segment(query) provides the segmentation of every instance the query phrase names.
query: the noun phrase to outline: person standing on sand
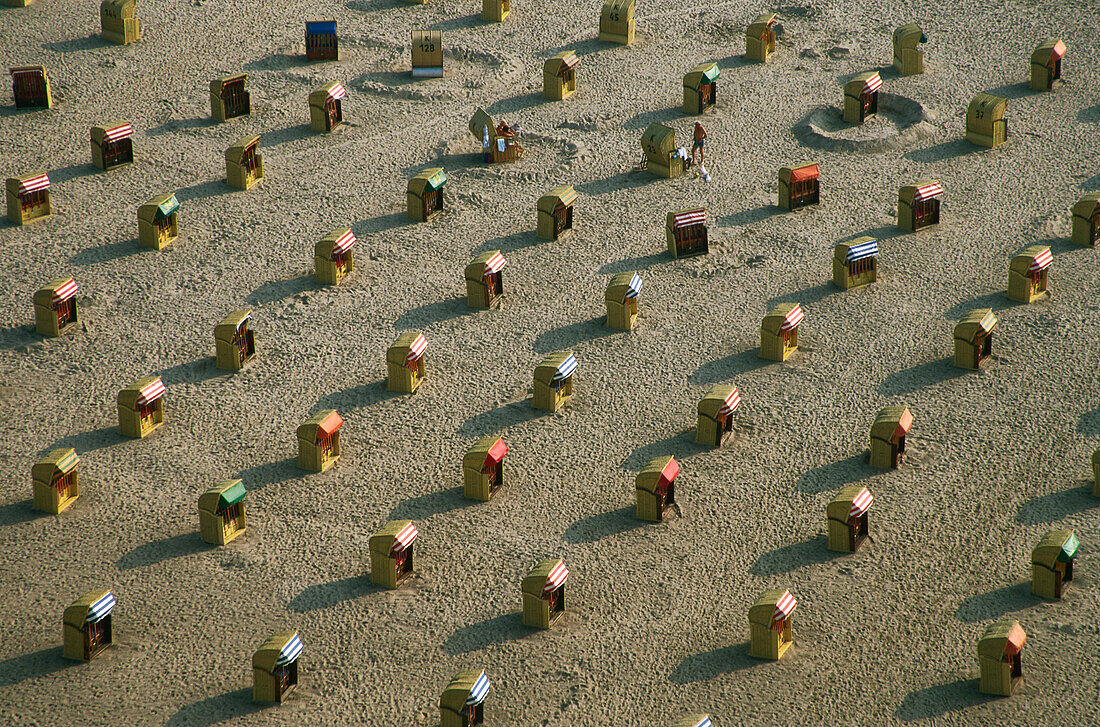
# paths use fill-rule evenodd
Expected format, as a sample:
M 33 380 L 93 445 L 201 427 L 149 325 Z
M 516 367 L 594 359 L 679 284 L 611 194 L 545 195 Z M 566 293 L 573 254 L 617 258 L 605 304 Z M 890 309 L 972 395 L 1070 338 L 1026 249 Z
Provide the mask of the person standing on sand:
M 700 122 L 696 121 L 694 125 L 692 156 L 692 162 L 694 165 L 696 152 L 698 150 L 700 157 L 699 164 L 702 165 L 705 158 L 705 154 L 704 150 L 705 142 L 708 136 L 706 131 Z

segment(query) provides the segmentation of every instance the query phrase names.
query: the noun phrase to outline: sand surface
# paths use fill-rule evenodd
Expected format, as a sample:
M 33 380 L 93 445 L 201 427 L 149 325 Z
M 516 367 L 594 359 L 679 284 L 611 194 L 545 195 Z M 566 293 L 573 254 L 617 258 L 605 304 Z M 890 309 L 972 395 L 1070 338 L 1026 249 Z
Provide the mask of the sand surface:
M 640 1 L 633 47 L 597 43 L 598 2 L 515 3 L 504 24 L 482 23 L 477 3 L 145 1 L 138 4 L 144 39 L 126 48 L 101 41 L 95 4 L 39 0 L 27 9 L 0 8 L 0 56 L 6 65 L 45 64 L 54 87 L 54 110 L 27 113 L 0 96 L 0 169 L 6 177 L 49 170 L 55 216 L 27 227 L 0 224 L 0 614 L 0 723 L 26 725 L 435 725 L 439 692 L 458 669 L 484 667 L 492 681 L 486 725 L 656 725 L 690 712 L 710 712 L 716 725 L 1093 724 L 1100 722 L 1099 498 L 1092 498 L 1088 458 L 1100 442 L 1100 264 L 1095 250 L 1069 244 L 1071 204 L 1100 185 L 1100 8 L 1095 1 L 978 3 L 819 2 L 778 7 L 783 34 L 768 65 L 745 62 L 744 30 L 762 6 Z M 720 63 L 719 108 L 705 115 L 711 183 L 634 173 L 642 130 L 653 120 L 674 125 L 685 143 L 693 120 L 680 112 L 682 75 L 704 59 Z M 978 694 L 976 641 L 988 623 L 1007 615 L 1027 629 L 1023 685 L 1010 700 Z M 60 658 L 62 610 L 83 592 L 113 588 L 116 646 L 88 665 Z M 252 705 L 250 656 L 270 632 L 297 628 L 305 645 L 299 688 L 283 706 Z M 795 646 L 778 664 L 749 659 L 747 609 L 763 589 L 782 585 L 796 594 Z M 419 577 L 397 592 L 370 586 L 367 538 L 389 517 L 416 521 Z M 520 624 L 520 578 L 551 555 L 569 564 L 568 613 L 557 628 L 537 633 Z M 82 497 L 59 518 L 31 512 L 31 464 L 54 446 L 74 446 L 81 457 Z M 1075 527 L 1082 544 L 1073 581 L 1061 603 L 1030 596 L 1030 549 L 1050 527 Z M 248 533 L 222 549 L 199 540 L 196 498 L 215 481 L 236 476 L 247 484 Z M 826 551 L 824 506 L 841 486 L 858 483 L 873 491 L 872 542 L 852 556 Z M 683 516 L 655 526 L 633 519 L 634 475 L 651 456 L 678 457 Z M 499 431 L 509 444 L 506 490 L 488 505 L 461 498 L 461 455 L 475 438 Z M 125 384 L 155 372 L 167 383 L 166 425 L 143 441 L 119 437 L 114 397 Z M 344 415 L 343 459 L 324 475 L 297 470 L 295 427 L 316 409 L 332 407 Z M 32 329 L 32 292 L 58 275 L 76 276 L 84 324 L 61 339 L 41 339 Z M 692 444 L 696 402 L 713 382 L 734 382 L 742 393 L 733 446 L 709 451 Z M 885 404 L 908 404 L 915 420 L 903 469 L 875 471 L 864 460 L 874 414 Z M 532 369 L 546 352 L 569 348 L 579 360 L 574 401 L 554 416 L 531 410 Z M 951 367 L 952 324 L 976 306 L 998 312 L 993 362 L 979 374 Z M 525 129 L 526 160 L 487 168 L 465 126 L 477 105 Z M 252 307 L 259 357 L 238 375 L 214 368 L 212 328 L 230 309 Z M 1014 305 L 1003 294 L 1010 256 L 1036 241 L 1052 246 L 1051 299 Z M 829 284 L 832 246 L 862 233 L 880 238 L 879 283 L 845 293 Z M 505 307 L 487 313 L 466 309 L 462 270 L 472 254 L 499 247 L 507 258 Z M 428 382 L 413 396 L 385 392 L 385 349 L 401 331 L 427 335 Z M 946 188 L 941 225 L 912 235 L 893 226 L 898 186 L 937 177 Z M 760 317 L 776 302 L 802 303 L 801 350 L 783 365 L 758 359 Z M 699 203 L 711 213 L 711 254 L 675 262 L 664 248 L 664 213 Z M 962 140 L 964 108 L 978 91 L 1007 95 L 1010 142 L 993 151 Z M 838 122 L 842 83 L 858 72 L 880 68 L 891 102 L 862 130 Z M 136 208 L 152 196 L 174 191 L 181 201 L 179 241 L 161 253 L 137 246 Z M 338 288 L 313 283 L 312 245 L 334 227 L 357 233 L 357 272 Z M 107 175 L 90 166 L 88 127 L 117 118 L 134 122 L 137 162 Z M 611 274 L 632 269 L 644 277 L 639 325 L 632 334 L 604 328 L 603 290 Z M 777 168 L 808 159 L 822 164 L 822 205 L 792 214 L 776 208 Z M 575 236 L 550 243 L 534 236 L 536 198 L 562 182 L 576 185 Z M 447 169 L 446 214 L 424 225 L 405 219 L 406 178 L 431 165 Z M 223 151 L 239 137 L 261 133 L 266 179 L 247 193 L 226 187 Z M 209 80 L 248 71 L 253 115 L 221 125 L 210 121 Z M 1030 51 L 1050 35 L 1066 40 L 1065 85 L 1050 94 L 1026 89 Z M 448 77 L 414 82 L 409 76 L 409 29 L 443 29 Z M 926 73 L 908 78 L 889 70 L 891 30 L 914 19 L 926 29 Z M 562 103 L 540 99 L 542 60 L 568 47 L 580 53 L 579 92 Z M 346 84 L 345 126 L 328 136 L 309 130 L 307 94 L 330 79 Z M 341 60 L 304 63 L 303 20 L 337 18 Z

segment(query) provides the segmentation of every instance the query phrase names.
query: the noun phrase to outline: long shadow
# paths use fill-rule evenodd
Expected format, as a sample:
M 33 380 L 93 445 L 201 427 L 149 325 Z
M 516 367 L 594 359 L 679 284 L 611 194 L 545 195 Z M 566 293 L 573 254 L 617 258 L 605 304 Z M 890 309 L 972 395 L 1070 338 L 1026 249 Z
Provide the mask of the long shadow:
M 957 321 L 972 310 L 980 308 L 991 308 L 995 313 L 1003 310 L 1023 304 L 1010 300 L 1003 290 L 988 293 L 972 299 L 959 302 L 943 313 L 943 317 L 950 321 Z
M 215 125 L 215 120 L 211 117 L 198 117 L 191 119 L 174 119 L 157 126 L 151 128 L 146 131 L 147 136 L 158 136 L 181 131 L 211 127 Z
M 887 396 L 916 392 L 929 386 L 962 376 L 966 374 L 966 370 L 956 368 L 953 364 L 953 358 L 949 357 L 919 364 L 912 367 L 888 374 L 878 388 L 879 392 Z
M 475 254 L 489 250 L 498 249 L 503 253 L 513 252 L 517 250 L 537 245 L 544 242 L 552 242 L 538 237 L 534 229 L 530 229 L 495 238 L 482 243 L 476 250 Z
M 402 71 L 382 71 L 370 72 L 359 78 L 353 85 L 357 85 L 363 82 L 359 79 L 367 79 L 372 82 L 392 88 L 399 88 L 405 86 L 409 86 L 418 83 L 422 80 L 432 80 L 415 78 L 411 75 L 411 71 L 400 70 Z
M 36 652 L 16 656 L 0 662 L 0 687 L 9 687 L 27 680 L 37 679 L 62 670 L 76 663 L 65 659 L 61 647 L 50 647 Z
M 101 34 L 92 34 L 81 38 L 75 38 L 43 44 L 41 48 L 60 53 L 65 53 L 111 47 L 115 45 L 104 39 Z
M 390 519 L 401 519 L 424 520 L 433 516 L 468 506 L 475 501 L 464 498 L 462 488 L 451 488 L 444 490 L 431 492 L 402 501 L 390 512 Z
M 288 605 L 289 609 L 298 613 L 331 608 L 345 601 L 353 600 L 370 593 L 383 590 L 378 586 L 372 583 L 368 575 L 358 575 L 331 582 L 316 584 L 309 586 L 291 600 Z
M 489 24 L 485 21 L 481 21 L 480 12 L 474 14 L 446 19 L 432 24 L 427 27 L 431 30 L 437 30 L 448 31 L 475 27 Z
M 546 415 L 548 412 L 534 409 L 532 405 L 532 398 L 528 397 L 522 401 L 503 405 L 491 410 L 477 414 L 467 419 L 459 428 L 458 432 L 464 437 L 480 437 L 496 432 L 508 427 Z
M 459 297 L 425 304 L 406 311 L 397 317 L 394 327 L 399 330 L 405 330 L 428 327 L 433 324 L 458 317 L 468 310 L 465 305 L 466 297 Z
M 573 50 L 581 57 L 613 48 L 614 44 L 606 43 L 599 41 L 597 36 L 593 36 L 568 44 L 544 49 L 537 54 L 541 58 L 549 58 L 561 52 L 568 50 Z
M 82 163 L 51 170 L 47 173 L 52 184 L 60 184 L 68 182 L 74 179 L 91 175 L 99 171 L 95 166 L 90 163 Z
M 715 383 L 728 380 L 734 377 L 766 366 L 773 362 L 759 357 L 759 348 L 753 348 L 731 354 L 722 358 L 704 363 L 689 376 L 689 382 L 697 385 Z
M 1030 582 L 1023 582 L 990 591 L 970 597 L 961 602 L 954 615 L 961 621 L 971 623 L 996 618 L 1040 604 L 1042 600 L 1030 593 Z
M 599 268 L 598 272 L 602 274 L 616 274 L 621 272 L 647 270 L 654 265 L 664 262 L 671 262 L 672 258 L 666 253 L 654 253 L 648 255 L 640 256 L 611 262 L 607 263 Z
M 616 510 L 598 513 L 581 519 L 574 522 L 567 527 L 563 535 L 563 541 L 572 544 L 596 542 L 603 538 L 621 534 L 645 526 L 648 522 L 640 520 L 636 517 L 636 509 L 633 505 Z
M 623 123 L 622 128 L 626 130 L 644 130 L 652 123 L 661 123 L 667 126 L 672 126 L 672 122 L 683 120 L 682 106 L 671 107 L 654 110 L 635 115 Z
M 823 535 L 818 535 L 806 541 L 793 543 L 760 554 L 749 571 L 759 576 L 782 575 L 803 567 L 829 562 L 840 556 L 838 552 L 829 550 L 827 546 L 828 538 Z
M 535 630 L 523 624 L 521 613 L 509 613 L 500 615 L 459 629 L 446 639 L 442 647 L 447 653 L 453 656 L 481 650 L 496 644 L 523 638 L 532 634 Z
M 1076 427 L 1078 432 L 1083 435 L 1091 437 L 1100 435 L 1100 406 L 1089 411 L 1082 413 L 1078 420 Z
M 936 685 L 912 692 L 906 695 L 894 716 L 901 721 L 907 722 L 931 719 L 986 703 L 995 697 L 978 692 L 978 679 L 961 679 L 948 683 Z
M 340 412 L 346 412 L 361 408 L 372 406 L 382 401 L 402 396 L 401 393 L 388 391 L 386 387 L 386 378 L 324 395 L 319 398 L 316 407 L 318 409 L 335 409 Z
M 279 130 L 264 132 L 263 139 L 264 146 L 277 146 L 301 140 L 314 135 L 321 136 L 312 130 L 311 123 L 293 125 Z
M 229 186 L 224 178 L 219 180 L 203 182 L 177 190 L 175 194 L 178 199 L 181 203 L 193 200 L 210 198 L 226 194 L 236 190 L 236 188 Z
M 801 476 L 797 485 L 798 491 L 806 493 L 818 493 L 839 488 L 854 483 L 871 476 L 874 472 L 869 468 L 867 452 L 859 454 L 810 469 Z
M 787 211 L 775 204 L 767 204 L 756 208 L 744 210 L 718 219 L 718 227 L 732 227 L 745 225 L 758 222 L 783 213 Z
M 1073 244 L 1068 236 L 1061 238 L 1048 238 L 1037 240 L 1032 244 L 1049 246 L 1052 253 L 1056 255 L 1066 253 L 1086 250 L 1085 246 Z
M 729 70 L 752 65 L 756 65 L 756 62 L 749 60 L 746 55 L 740 54 L 717 60 L 716 62 L 720 70 Z
M 1016 99 L 1039 94 L 1043 92 L 1030 88 L 1029 80 L 1010 84 L 986 91 L 986 93 L 1008 99 Z
M 408 7 L 407 3 L 401 2 L 394 0 L 352 0 L 344 5 L 346 8 L 361 12 L 377 12 L 402 7 Z
M 304 476 L 307 471 L 297 468 L 297 459 L 292 457 L 287 459 L 259 464 L 243 470 L 237 474 L 237 478 L 241 479 L 247 490 L 252 491 L 262 489 L 267 486 Z
M 1091 496 L 1091 487 L 1087 485 L 1034 497 L 1021 505 L 1015 519 L 1019 522 L 1032 525 L 1055 522 L 1067 516 L 1084 512 L 1100 507 L 1100 498 Z
M 655 182 L 660 178 L 642 170 L 629 170 L 608 177 L 579 184 L 574 187 L 579 191 L 590 196 L 605 194 L 646 186 Z
M 533 347 L 536 352 L 544 354 L 561 350 L 570 349 L 581 343 L 621 333 L 616 329 L 612 329 L 604 325 L 605 317 L 601 315 L 595 318 L 566 325 L 540 334 L 533 343 Z
M 903 156 L 910 160 L 925 163 L 934 163 L 956 158 L 972 152 L 976 147 L 963 138 L 955 139 L 928 147 L 907 152 Z
M 118 444 L 129 439 L 119 434 L 117 425 L 109 425 L 98 429 L 72 434 L 62 438 L 43 452 L 56 448 L 65 447 L 72 447 L 81 455 L 93 451 Z
M 184 363 L 162 370 L 160 375 L 165 385 L 169 387 L 180 384 L 189 384 L 198 383 L 220 375 L 228 376 L 233 372 L 218 369 L 215 364 L 217 360 L 213 357 L 204 357 L 193 361 Z
M 1091 123 L 1100 122 L 1100 104 L 1098 104 L 1083 109 L 1078 112 L 1077 121 L 1083 123 Z
M 869 236 L 880 242 L 886 240 L 906 234 L 906 231 L 894 225 L 889 225 L 868 229 L 850 236 L 841 240 L 843 242 L 849 241 L 864 236 Z
M 82 250 L 69 259 L 71 263 L 77 265 L 85 265 L 105 262 L 134 255 L 147 249 L 140 246 L 136 237 L 128 240 L 121 240 Z
M 16 525 L 25 522 L 31 521 L 47 515 L 46 513 L 39 512 L 32 509 L 33 499 L 24 500 L 10 503 L 0 506 L 0 527 Z
M 628 472 L 642 469 L 648 461 L 656 457 L 670 455 L 681 461 L 710 449 L 694 441 L 695 429 L 688 429 L 642 445 L 633 450 L 622 462 L 621 469 Z
M 1082 190 L 1087 191 L 1093 191 L 1100 190 L 1100 174 L 1098 174 L 1081 183 Z
M 43 337 L 37 334 L 35 326 L 31 325 L 20 325 L 5 329 L 0 330 L 0 349 L 14 349 L 35 344 L 43 341 Z
M 669 678 L 672 683 L 685 684 L 710 680 L 723 675 L 729 674 L 752 667 L 760 662 L 749 656 L 749 642 L 742 642 L 687 656 L 675 668 Z
M 188 532 L 139 545 L 122 556 L 117 563 L 118 569 L 125 570 L 153 565 L 167 560 L 194 554 L 211 547 L 201 539 L 197 532 Z
M 490 105 L 486 110 L 490 115 L 505 114 L 510 114 L 538 106 L 548 102 L 548 100 L 543 98 L 541 92 L 533 92 L 535 93 L 522 94 L 499 100 Z
M 309 63 L 304 54 L 289 54 L 274 52 L 264 57 L 245 64 L 243 69 L 252 71 L 275 70 L 286 70 L 291 68 L 305 66 Z
M 294 278 L 279 280 L 268 281 L 262 284 L 246 297 L 246 302 L 252 305 L 261 305 L 285 299 L 310 290 L 318 290 L 321 286 L 316 281 L 314 275 L 308 273 Z
M 165 723 L 166 727 L 207 727 L 244 717 L 263 708 L 263 704 L 252 702 L 252 688 L 249 687 L 207 698 L 182 707 Z
M 766 305 L 770 308 L 781 303 L 788 303 L 811 304 L 819 301 L 826 297 L 841 292 L 839 288 L 829 283 L 825 283 L 798 291 L 777 296 L 769 300 Z
M 380 216 L 359 221 L 352 226 L 354 233 L 358 236 L 364 236 L 368 234 L 385 232 L 406 225 L 413 224 L 412 220 L 408 218 L 406 213 L 400 212 Z

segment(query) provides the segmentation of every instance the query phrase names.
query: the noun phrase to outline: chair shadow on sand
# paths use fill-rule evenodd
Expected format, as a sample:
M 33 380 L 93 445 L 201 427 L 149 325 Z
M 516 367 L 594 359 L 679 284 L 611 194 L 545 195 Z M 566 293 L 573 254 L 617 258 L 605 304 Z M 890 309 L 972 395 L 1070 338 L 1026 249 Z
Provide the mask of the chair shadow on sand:
M 655 441 L 649 442 L 634 449 L 623 461 L 621 465 L 622 470 L 632 472 L 640 471 L 652 458 L 670 455 L 681 461 L 711 448 L 694 442 L 696 429 L 692 427 Z
M 522 623 L 522 614 L 517 612 L 500 615 L 460 628 L 447 638 L 442 647 L 449 654 L 453 656 L 481 650 L 497 644 L 524 638 L 539 631 Z
M 602 314 L 594 318 L 565 325 L 543 333 L 538 336 L 533 343 L 534 351 L 541 354 L 547 354 L 552 352 L 571 349 L 579 344 L 625 332 L 605 326 L 606 315 Z
M 502 429 L 544 416 L 549 416 L 551 412 L 533 408 L 532 397 L 528 396 L 522 401 L 504 404 L 488 411 L 477 414 L 467 419 L 459 428 L 459 434 L 464 437 L 478 437 L 501 431 Z
M 209 727 L 241 718 L 263 709 L 264 705 L 252 701 L 253 689 L 249 687 L 216 695 L 185 706 L 178 711 L 165 723 L 165 727 Z
M 431 492 L 404 500 L 395 507 L 390 514 L 390 520 L 398 519 L 425 520 L 433 516 L 472 505 L 476 501 L 467 499 L 463 496 L 463 488 L 456 487 Z
M 711 384 L 729 380 L 746 373 L 776 363 L 759 357 L 759 347 L 752 347 L 700 365 L 689 377 L 689 382 L 696 385 Z
M 344 602 L 354 600 L 369 594 L 382 591 L 382 587 L 373 583 L 368 574 L 361 574 L 331 582 L 314 584 L 307 587 L 290 601 L 288 605 L 289 610 L 300 613 L 331 608 Z
M 1015 519 L 1021 523 L 1034 525 L 1054 522 L 1062 519 L 1069 515 L 1081 513 L 1100 507 L 1100 499 L 1091 495 L 1091 479 L 1079 481 L 1080 486 L 1071 489 L 1061 490 L 1031 498 L 1021 505 Z
M 762 662 L 749 656 L 749 642 L 742 642 L 687 656 L 675 667 L 669 678 L 671 682 L 681 685 L 709 680 L 756 666 Z
M 878 388 L 879 393 L 889 396 L 911 393 L 919 391 L 929 386 L 965 375 L 967 371 L 954 366 L 952 357 L 948 357 L 915 365 L 915 366 L 888 374 Z
M 155 565 L 167 560 L 194 554 L 215 547 L 203 542 L 198 532 L 188 532 L 141 544 L 124 554 L 117 562 L 117 566 L 121 571 L 148 566 Z
M 801 476 L 797 485 L 798 491 L 806 493 L 817 493 L 838 489 L 874 475 L 877 470 L 872 469 L 869 464 L 869 453 L 866 449 L 864 452 L 810 469 Z
M 334 409 L 342 413 L 364 408 L 401 396 L 401 392 L 392 392 L 387 389 L 387 380 L 383 378 L 335 392 L 322 395 L 316 403 L 315 409 Z
M 76 662 L 64 659 L 62 647 L 47 647 L 39 651 L 15 656 L 0 662 L 0 688 L 12 686 L 28 680 L 35 680 L 63 670 L 69 666 L 75 665 Z
M 768 576 L 785 574 L 803 567 L 829 562 L 841 555 L 841 553 L 827 549 L 828 539 L 826 535 L 817 535 L 805 541 L 793 543 L 762 553 L 751 567 L 750 572 L 759 576 Z
M 963 622 L 972 623 L 1001 617 L 1009 613 L 1021 611 L 1039 604 L 1043 601 L 1032 594 L 1030 580 L 989 591 L 969 597 L 962 601 L 955 612 L 955 618 Z
M 12 526 L 38 519 L 41 517 L 47 517 L 49 514 L 33 510 L 33 499 L 27 499 L 9 503 L 4 505 L 0 505 L 0 527 Z
M 563 533 L 563 540 L 567 543 L 573 544 L 584 543 L 594 543 L 605 537 L 621 534 L 644 526 L 648 523 L 636 517 L 636 506 L 631 505 L 617 510 L 598 513 L 578 520 L 569 525 Z
M 906 695 L 894 716 L 904 722 L 910 722 L 936 718 L 986 703 L 997 698 L 978 692 L 978 679 L 959 679 L 952 682 L 936 685 L 911 692 Z

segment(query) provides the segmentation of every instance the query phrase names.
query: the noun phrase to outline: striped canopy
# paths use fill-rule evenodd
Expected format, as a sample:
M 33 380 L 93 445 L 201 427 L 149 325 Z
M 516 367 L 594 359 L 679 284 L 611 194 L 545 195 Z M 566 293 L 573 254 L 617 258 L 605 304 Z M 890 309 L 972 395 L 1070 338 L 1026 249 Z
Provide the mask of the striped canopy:
M 466 700 L 466 705 L 475 706 L 482 703 L 487 697 L 490 687 L 490 682 L 483 671 L 471 688 L 469 695 Z
M 781 595 L 776 604 L 773 619 L 777 621 L 788 618 L 798 604 L 792 594 L 787 590 Z
M 502 268 L 506 266 L 507 262 L 500 252 L 498 251 L 485 263 L 484 274 L 487 275 L 499 272 Z
M 864 94 L 876 92 L 881 86 L 883 82 L 878 72 L 875 72 L 872 76 L 865 81 L 862 92 Z
M 577 362 L 574 355 L 570 354 L 557 368 L 552 378 L 552 381 L 560 381 L 569 378 L 575 371 L 577 367 Z
M 110 128 L 105 129 L 104 136 L 105 143 L 113 143 L 133 136 L 134 131 L 132 126 L 129 122 L 125 122 Z
M 630 281 L 627 292 L 625 296 L 627 298 L 635 298 L 639 295 L 642 285 L 642 279 L 636 272 Z
M 798 327 L 804 316 L 801 306 L 796 304 L 794 308 L 786 315 L 780 327 L 780 333 L 790 331 Z
M 739 407 L 741 400 L 739 392 L 735 386 L 731 392 L 726 398 L 718 413 L 720 415 L 729 415 Z
M 346 90 L 338 81 L 328 90 L 326 99 L 329 101 L 340 100 L 346 97 Z
M 578 65 L 580 60 L 575 51 L 569 51 L 561 60 L 562 70 L 566 70 L 571 69 Z
M 578 194 L 572 186 L 568 186 L 559 196 L 559 203 L 563 206 L 567 207 L 573 204 L 578 197 Z
M 78 287 L 73 278 L 70 278 L 54 290 L 52 297 L 52 303 L 56 305 L 61 303 L 73 297 L 78 290 Z
M 138 405 L 146 406 L 161 398 L 165 394 L 166 390 L 161 378 L 157 377 L 156 379 L 148 384 L 140 390 L 137 400 Z
M 421 357 L 426 349 L 427 345 L 426 339 L 422 334 L 418 334 L 417 338 L 410 345 L 409 350 L 406 356 L 406 363 L 413 363 Z
M 863 515 L 869 508 L 873 502 L 873 496 L 867 488 L 863 488 L 853 499 L 849 513 L 849 517 L 854 518 Z
M 56 468 L 62 473 L 67 473 L 76 467 L 79 462 L 79 457 L 75 450 L 71 450 L 66 456 L 56 463 Z
M 21 181 L 19 191 L 20 195 L 50 188 L 50 181 L 46 173 L 44 173 Z
M 88 623 L 96 623 L 108 616 L 116 604 L 116 599 L 109 590 L 106 594 L 89 606 L 85 620 Z
M 878 246 L 876 240 L 869 241 L 850 246 L 846 255 L 846 262 L 850 263 L 865 259 L 866 258 L 878 256 Z
M 712 727 L 712 722 L 709 716 L 705 716 L 692 727 Z
M 285 666 L 297 660 L 303 651 L 303 645 L 298 634 L 294 633 L 290 640 L 283 646 L 275 662 L 275 666 Z
M 922 201 L 938 197 L 942 195 L 944 190 L 939 182 L 935 181 L 924 184 L 917 187 L 914 196 L 914 201 Z
M 673 229 L 679 229 L 686 226 L 697 225 L 706 225 L 706 213 L 704 208 L 681 212 L 674 215 L 673 224 Z
M 357 241 L 356 237 L 350 229 L 334 242 L 333 249 L 333 254 L 338 254 L 346 252 L 354 247 Z
M 1029 273 L 1035 273 L 1044 270 L 1050 266 L 1053 261 L 1052 254 L 1049 247 L 1045 247 L 1040 253 L 1038 253 L 1030 264 L 1028 270 Z
M 562 560 L 548 574 L 544 588 L 544 593 L 549 593 L 563 585 L 568 578 L 569 572 Z
M 418 530 L 411 522 L 406 525 L 394 536 L 394 540 L 391 549 L 391 555 L 395 555 L 400 552 L 411 546 L 418 536 Z

